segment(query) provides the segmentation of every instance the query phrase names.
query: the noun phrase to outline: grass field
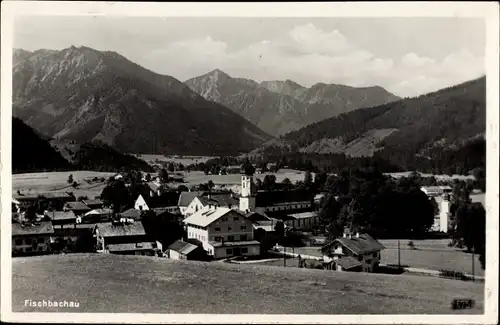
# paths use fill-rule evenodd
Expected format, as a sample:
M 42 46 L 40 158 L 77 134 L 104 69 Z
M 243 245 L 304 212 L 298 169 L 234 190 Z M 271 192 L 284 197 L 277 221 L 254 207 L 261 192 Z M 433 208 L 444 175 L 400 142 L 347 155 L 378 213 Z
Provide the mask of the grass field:
M 400 252 L 401 264 L 416 268 L 421 268 L 433 270 L 440 270 L 444 269 L 458 271 L 466 273 L 472 273 L 472 255 L 454 248 L 448 247 L 449 239 L 429 240 L 413 240 L 417 250 L 410 250 L 407 245 L 409 240 L 403 238 L 400 242 Z M 379 240 L 386 248 L 381 253 L 381 264 L 398 264 L 397 240 Z M 319 247 L 302 247 L 300 248 L 294 248 L 295 253 L 322 257 L 319 251 Z M 475 255 L 474 275 L 484 276 L 484 270 L 481 269 L 478 255 Z M 287 252 L 292 252 L 292 248 L 287 248 Z
M 100 178 L 104 176 L 105 180 L 116 173 L 87 171 L 69 171 L 67 172 L 26 173 L 22 174 L 16 174 L 12 175 L 12 185 L 13 193 L 19 190 L 24 194 L 35 194 L 43 192 L 64 192 L 69 191 L 73 192 L 76 197 L 82 196 L 86 196 L 90 198 L 100 195 L 106 183 L 98 182 L 90 182 L 95 177 Z M 75 189 L 69 184 L 67 182 L 69 175 L 73 175 L 73 179 L 80 185 Z
M 185 178 L 185 182 L 191 185 L 195 185 L 208 182 L 210 179 L 216 184 L 221 184 L 232 185 L 241 184 L 241 174 L 215 175 L 205 175 L 204 172 L 194 171 L 196 172 L 184 173 Z M 289 178 L 292 183 L 294 183 L 299 180 L 301 181 L 304 180 L 304 172 L 293 170 L 280 170 L 278 173 L 274 174 L 276 177 L 276 182 L 282 182 L 285 178 Z M 256 174 L 254 178 L 263 180 L 268 173 L 264 173 L 262 174 Z
M 133 313 L 215 313 L 270 314 L 445 314 L 459 313 L 450 308 L 452 298 L 473 298 L 476 302 L 475 308 L 460 313 L 483 314 L 484 284 L 435 278 L 404 275 L 394 276 L 375 274 L 339 272 L 329 272 L 318 270 L 249 265 L 237 265 L 225 263 L 208 263 L 189 261 L 179 261 L 143 256 L 91 255 L 75 254 L 13 259 L 12 302 L 13 312 L 110 312 Z M 78 301 L 81 307 L 77 309 L 25 307 L 25 299 Z

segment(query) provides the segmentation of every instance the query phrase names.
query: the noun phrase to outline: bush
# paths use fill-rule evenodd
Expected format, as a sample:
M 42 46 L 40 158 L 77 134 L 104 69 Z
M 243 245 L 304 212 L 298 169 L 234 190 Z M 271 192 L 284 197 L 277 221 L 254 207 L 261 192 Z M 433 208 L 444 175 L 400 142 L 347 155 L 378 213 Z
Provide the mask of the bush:
M 470 279 L 470 278 L 463 273 L 463 272 L 451 270 L 440 270 L 440 276 L 447 278 L 454 279 L 456 279 L 466 281 Z

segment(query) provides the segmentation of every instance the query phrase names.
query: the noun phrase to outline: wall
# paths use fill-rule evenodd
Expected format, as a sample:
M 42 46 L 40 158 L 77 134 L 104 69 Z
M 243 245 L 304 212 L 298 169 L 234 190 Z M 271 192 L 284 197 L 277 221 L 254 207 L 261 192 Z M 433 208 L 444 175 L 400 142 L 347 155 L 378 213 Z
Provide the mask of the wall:
M 141 194 L 136 201 L 134 207 L 135 209 L 140 210 L 145 210 L 143 211 L 149 210 L 148 206 L 147 206 L 146 202 L 142 196 Z
M 440 204 L 439 225 L 440 231 L 447 233 L 448 231 L 450 219 L 450 205 L 451 205 L 449 201 L 443 200 Z
M 223 237 L 223 241 L 240 241 L 242 235 L 246 237 L 246 241 L 253 240 L 253 223 L 247 219 L 243 216 L 233 211 L 230 211 L 225 215 L 214 222 L 208 226 L 208 235 L 210 241 L 217 241 L 215 237 Z M 234 237 L 231 239 L 228 237 L 230 236 Z M 246 229 L 242 229 L 243 226 Z
M 263 212 L 282 211 L 293 210 L 297 209 L 312 208 L 312 206 L 311 202 L 307 201 L 302 201 L 304 202 L 295 202 L 287 203 L 276 205 L 263 207 Z
M 308 218 L 304 218 L 292 220 L 288 220 L 284 223 L 289 227 L 291 227 L 299 229 L 309 229 L 318 224 L 318 217 L 312 217 Z
M 238 255 L 245 256 L 256 256 L 260 255 L 260 246 L 258 245 L 241 245 L 243 246 L 238 246 L 240 250 L 240 254 Z M 214 250 L 215 254 L 215 256 L 214 254 L 215 259 L 228 258 L 234 256 L 233 251 L 234 253 L 234 247 L 216 247 Z M 247 248 L 247 252 L 243 252 L 241 251 Z M 227 252 L 228 249 L 232 251 L 232 252 Z
M 169 249 L 168 253 L 168 257 L 171 259 L 181 260 L 185 259 L 185 256 L 181 254 L 180 253 L 173 250 Z
M 205 242 L 209 240 L 209 236 L 208 232 L 207 227 L 201 227 L 194 225 L 188 225 L 187 228 L 187 236 L 188 238 L 192 238 Z
M 50 250 L 50 244 L 52 241 L 51 235 L 40 235 L 38 236 L 16 236 L 12 238 L 12 250 L 16 249 L 26 253 L 31 252 L 43 252 Z M 33 247 L 32 242 L 34 241 L 38 242 L 37 243 L 36 249 L 37 250 L 33 251 Z
M 191 215 L 204 208 L 203 204 L 201 202 L 198 198 L 195 198 L 188 206 L 185 210 L 183 214 L 185 217 L 189 217 Z

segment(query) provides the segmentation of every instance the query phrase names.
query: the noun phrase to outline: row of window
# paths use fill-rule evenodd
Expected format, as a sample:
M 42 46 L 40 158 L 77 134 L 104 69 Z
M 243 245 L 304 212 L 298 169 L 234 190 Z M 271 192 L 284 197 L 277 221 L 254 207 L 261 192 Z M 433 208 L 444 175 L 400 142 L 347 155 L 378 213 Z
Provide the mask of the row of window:
M 226 254 L 229 255 L 233 255 L 233 252 L 236 253 L 236 249 L 234 250 L 230 248 L 226 249 Z M 244 254 L 248 253 L 248 248 L 244 247 L 242 248 L 240 248 L 240 253 Z
M 298 205 L 284 206 L 274 206 L 266 207 L 265 210 L 266 212 L 271 211 L 276 211 L 289 210 L 301 208 L 307 208 L 311 206 L 310 204 L 296 204 Z
M 240 226 L 240 230 L 244 231 L 248 229 L 247 228 L 244 224 L 243 226 Z M 221 232 L 221 228 L 220 227 L 216 227 L 215 230 L 215 232 Z M 227 228 L 227 232 L 231 232 L 233 230 L 231 226 L 230 228 L 229 225 Z
M 227 241 L 232 242 L 236 241 L 236 239 L 238 236 L 238 235 L 229 235 L 231 236 L 227 236 Z M 248 238 L 246 234 L 241 234 L 243 235 L 239 235 L 239 240 L 240 241 L 244 241 L 248 240 Z M 213 239 L 218 242 L 219 242 L 225 239 L 224 236 L 217 236 Z
M 30 239 L 32 238 L 27 238 L 25 239 L 16 239 L 15 241 L 15 245 L 19 246 L 24 245 L 33 245 L 31 244 L 36 243 L 40 244 L 45 243 L 45 239 L 44 238 Z
M 206 241 L 207 239 L 206 237 L 201 235 L 197 233 L 188 232 L 188 238 L 195 238 L 201 241 Z

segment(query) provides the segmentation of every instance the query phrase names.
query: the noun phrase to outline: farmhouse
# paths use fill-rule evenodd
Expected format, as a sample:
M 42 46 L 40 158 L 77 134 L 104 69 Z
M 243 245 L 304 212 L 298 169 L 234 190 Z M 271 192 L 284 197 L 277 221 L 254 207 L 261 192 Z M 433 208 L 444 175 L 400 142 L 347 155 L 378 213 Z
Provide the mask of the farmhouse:
M 46 211 L 44 215 L 50 218 L 53 226 L 58 226 L 63 229 L 64 225 L 68 225 L 75 224 L 77 220 L 77 217 L 73 211 Z
M 54 237 L 59 238 L 64 241 L 76 242 L 80 237 L 84 236 L 88 236 L 92 239 L 92 231 L 96 224 L 73 224 L 59 227 L 54 227 Z
M 170 213 L 179 213 L 179 209 L 177 205 L 179 198 L 179 193 L 175 192 L 166 192 L 158 196 L 149 197 L 141 195 L 138 197 L 133 207 L 137 210 L 142 210 L 146 211 L 155 208 L 168 208 Z
M 336 269 L 338 271 L 354 271 L 373 272 L 375 268 L 379 266 L 381 255 L 380 257 L 381 250 L 385 248 L 382 244 L 367 234 L 356 233 L 352 236 L 349 230 L 345 230 L 343 236 L 335 239 L 320 249 L 322 253 L 324 262 L 329 263 L 332 269 Z
M 104 205 L 103 201 L 99 199 L 95 199 L 93 200 L 83 200 L 82 202 L 91 209 L 98 209 L 103 207 Z
M 140 222 L 127 222 L 111 221 L 113 222 L 101 223 L 96 224 L 93 233 L 96 237 L 97 243 L 97 252 L 102 253 L 110 253 L 134 255 L 154 255 L 155 247 L 154 243 L 147 241 L 146 233 L 143 226 Z
M 92 209 L 90 208 L 82 202 L 76 201 L 72 202 L 68 202 L 64 204 L 63 211 L 72 211 L 76 216 L 81 215 L 86 213 L 90 211 Z
M 287 227 L 294 229 L 300 229 L 307 230 L 311 229 L 319 224 L 319 218 L 318 213 L 314 211 L 306 212 L 288 214 L 284 219 L 284 222 Z
M 195 213 L 183 221 L 187 226 L 188 238 L 192 238 L 200 240 L 204 249 L 212 258 L 217 259 L 243 255 L 248 256 L 260 254 L 260 243 L 253 238 L 253 225 L 251 221 L 246 218 L 244 214 L 234 209 L 217 207 L 212 205 Z
M 203 193 L 194 198 L 185 210 L 185 216 L 187 217 L 193 214 L 202 209 L 211 205 L 219 207 L 223 207 L 231 209 L 237 209 L 239 205 L 239 201 L 233 193 Z
M 451 193 L 452 192 L 452 188 L 449 186 L 423 186 L 425 187 L 421 187 L 421 191 L 425 193 L 426 195 L 430 197 L 434 197 L 442 195 L 447 193 Z
M 203 195 L 204 192 L 200 191 L 184 191 L 180 193 L 180 194 L 178 202 L 178 206 L 181 214 L 186 217 L 186 211 L 189 206 L 196 197 L 199 196 Z
M 49 220 L 37 223 L 12 223 L 12 255 L 27 253 L 41 253 L 51 251 L 51 243 L 53 242 L 54 230 L 52 223 Z
M 14 199 L 19 202 L 20 208 L 26 208 L 37 203 L 37 202 L 42 200 L 46 201 L 51 204 L 54 208 L 58 209 L 62 209 L 62 208 L 66 202 L 74 201 L 74 197 L 67 193 L 63 192 L 49 192 L 47 193 L 41 193 L 34 195 L 26 195 L 18 193 L 19 194 L 14 195 Z
M 167 248 L 167 255 L 169 259 L 186 260 L 202 260 L 206 259 L 206 253 L 203 248 L 198 246 L 181 240 L 177 240 Z
M 91 223 L 106 222 L 110 220 L 112 218 L 113 214 L 113 210 L 109 208 L 101 208 L 99 209 L 95 209 L 88 212 L 82 216 L 81 221 L 83 223 Z

